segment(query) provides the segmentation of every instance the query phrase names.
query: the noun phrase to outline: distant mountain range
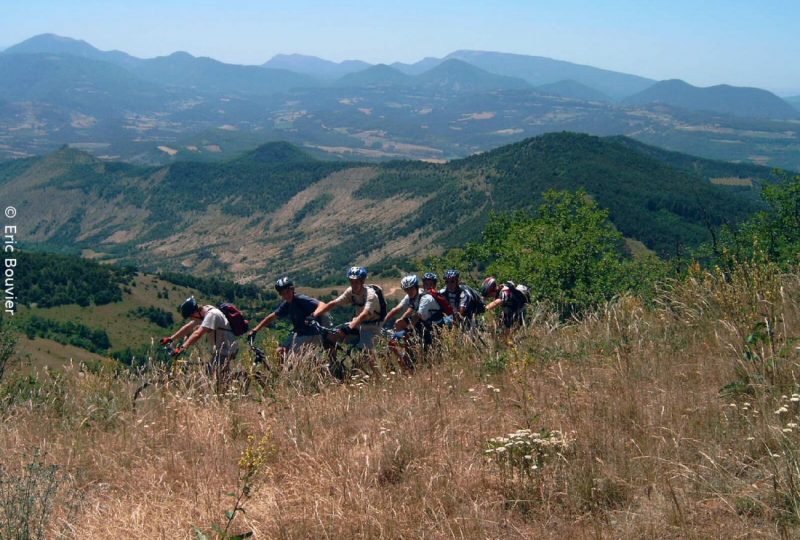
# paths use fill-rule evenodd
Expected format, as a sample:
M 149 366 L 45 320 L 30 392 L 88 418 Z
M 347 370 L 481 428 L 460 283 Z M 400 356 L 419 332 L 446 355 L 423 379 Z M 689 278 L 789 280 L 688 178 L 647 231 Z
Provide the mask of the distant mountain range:
M 640 105 L 660 103 L 692 110 L 703 110 L 748 117 L 761 118 L 799 118 L 800 114 L 788 103 L 770 92 L 755 88 L 744 88 L 725 85 L 719 85 L 706 88 L 698 88 L 680 80 L 669 80 L 659 82 L 638 93 L 624 99 L 623 104 Z
M 508 76 L 520 77 L 534 86 L 556 83 L 565 80 L 572 80 L 596 90 L 615 99 L 620 99 L 638 92 L 652 85 L 655 81 L 645 78 L 543 57 L 491 52 L 462 50 L 449 54 L 446 58 L 460 59 L 490 72 Z
M 566 97 L 579 100 L 588 101 L 592 101 L 609 102 L 613 101 L 610 97 L 599 91 L 573 80 L 569 79 L 543 85 L 536 87 L 536 90 L 545 94 Z
M 383 164 L 335 163 L 315 160 L 292 144 L 271 142 L 230 161 L 214 163 L 180 162 L 155 168 L 102 161 L 86 153 L 65 147 L 48 155 L 0 163 L 0 200 L 17 202 L 19 227 L 26 231 L 26 246 L 77 251 L 89 249 L 99 257 L 135 262 L 145 269 L 177 269 L 191 267 L 193 272 L 210 274 L 220 270 L 241 280 L 266 282 L 282 271 L 323 280 L 355 263 L 369 265 L 375 270 L 403 264 L 410 257 L 477 239 L 491 212 L 536 208 L 545 189 L 586 189 L 600 205 L 610 210 L 612 220 L 625 236 L 640 241 L 660 254 L 672 254 L 709 239 L 708 226 L 739 222 L 761 207 L 756 203 L 759 182 L 771 176 L 769 168 L 710 161 L 658 149 L 624 138 L 602 138 L 566 132 L 533 138 L 443 165 L 408 161 Z
M 415 63 L 371 66 L 357 60 L 336 63 L 302 55 L 279 55 L 261 66 L 232 65 L 182 52 L 145 60 L 117 51 L 101 51 L 85 42 L 48 34 L 31 38 L 0 53 L 0 158 L 42 154 L 67 143 L 108 159 L 124 159 L 141 163 L 157 163 L 184 158 L 208 160 L 226 159 L 268 140 L 288 140 L 331 158 L 388 159 L 396 158 L 453 159 L 549 131 L 582 131 L 599 135 L 628 135 L 648 143 L 719 159 L 745 161 L 797 169 L 800 159 L 792 141 L 800 137 L 797 109 L 764 90 L 728 87 L 696 88 L 678 81 L 657 82 L 640 77 L 540 57 L 477 51 L 457 51 L 442 59 L 427 58 Z
M 325 80 L 332 80 L 340 78 L 348 74 L 364 70 L 372 66 L 365 62 L 358 60 L 349 60 L 337 63 L 311 56 L 296 54 L 278 54 L 261 66 L 266 68 L 281 69 L 315 77 Z

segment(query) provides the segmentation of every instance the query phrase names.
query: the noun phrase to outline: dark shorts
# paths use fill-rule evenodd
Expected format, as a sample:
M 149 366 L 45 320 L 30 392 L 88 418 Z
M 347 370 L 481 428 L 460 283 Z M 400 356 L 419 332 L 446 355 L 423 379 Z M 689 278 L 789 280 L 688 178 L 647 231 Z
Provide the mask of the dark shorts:
M 503 308 L 502 315 L 503 324 L 506 328 L 510 329 L 516 326 L 523 326 L 525 323 L 525 312 L 524 307 L 519 309 Z

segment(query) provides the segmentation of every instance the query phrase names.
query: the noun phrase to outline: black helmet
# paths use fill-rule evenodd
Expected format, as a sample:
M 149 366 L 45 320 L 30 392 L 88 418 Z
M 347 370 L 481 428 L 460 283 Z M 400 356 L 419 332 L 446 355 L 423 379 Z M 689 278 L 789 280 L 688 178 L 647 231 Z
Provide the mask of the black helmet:
M 487 277 L 483 282 L 480 291 L 482 296 L 486 297 L 495 296 L 497 291 L 497 283 L 496 278 L 492 277 Z
M 432 272 L 426 272 L 423 276 L 423 281 L 433 281 L 435 285 L 438 281 L 438 277 L 436 273 Z
M 179 310 L 183 318 L 187 318 L 199 310 L 198 304 L 194 296 L 191 296 L 187 299 L 180 305 Z
M 275 287 L 276 291 L 281 292 L 287 289 L 294 289 L 294 284 L 292 280 L 288 277 L 283 277 L 276 280 Z
M 366 268 L 358 266 L 353 266 L 348 270 L 347 275 L 348 279 L 366 279 L 368 273 Z

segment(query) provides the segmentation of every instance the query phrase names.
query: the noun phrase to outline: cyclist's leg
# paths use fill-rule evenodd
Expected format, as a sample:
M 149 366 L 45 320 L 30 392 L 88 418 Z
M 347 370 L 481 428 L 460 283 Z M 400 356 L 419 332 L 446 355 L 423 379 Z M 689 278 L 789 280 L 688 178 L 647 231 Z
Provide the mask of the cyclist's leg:
M 356 347 L 363 352 L 370 367 L 370 370 L 375 374 L 379 373 L 377 361 L 376 346 L 375 339 L 381 332 L 381 324 L 377 322 L 376 323 L 362 324 L 359 328 L 359 340 Z

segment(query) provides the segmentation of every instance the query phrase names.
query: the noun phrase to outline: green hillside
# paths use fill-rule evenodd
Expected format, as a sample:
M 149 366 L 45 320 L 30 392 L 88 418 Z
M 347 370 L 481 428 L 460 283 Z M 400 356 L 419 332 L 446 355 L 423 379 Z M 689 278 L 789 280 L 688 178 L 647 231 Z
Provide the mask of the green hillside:
M 131 355 L 138 356 L 153 348 L 153 341 L 173 332 L 183 323 L 175 308 L 190 295 L 195 295 L 199 300 L 214 304 L 224 300 L 234 301 L 251 318 L 265 315 L 278 302 L 275 292 L 251 285 L 241 285 L 216 277 L 196 277 L 188 274 L 166 273 L 157 275 L 141 273 L 132 268 L 98 263 L 89 259 L 48 253 L 18 253 L 19 280 L 16 287 L 20 290 L 18 311 L 12 320 L 26 339 L 20 344 L 24 357 L 29 355 L 34 366 L 49 358 L 49 363 L 60 360 L 88 361 L 111 355 L 127 363 L 131 361 Z
M 401 261 L 476 239 L 491 213 L 537 208 L 543 191 L 584 189 L 611 212 L 611 218 L 624 235 L 665 256 L 709 239 L 708 226 L 739 222 L 760 207 L 753 196 L 760 180 L 770 178 L 770 169 L 719 163 L 665 152 L 623 139 L 605 139 L 568 132 L 533 138 L 483 154 L 444 164 L 398 161 L 377 165 L 319 161 L 287 143 L 270 143 L 230 161 L 215 163 L 179 162 L 163 167 L 137 167 L 121 163 L 107 163 L 69 148 L 44 157 L 0 164 L 0 198 L 17 201 L 29 244 L 78 251 L 90 250 L 99 256 L 133 263 L 144 269 L 230 275 L 244 281 L 268 282 L 277 273 L 290 272 L 306 279 L 325 280 L 358 261 L 379 270 L 403 265 Z M 755 179 L 754 187 L 710 184 L 719 175 Z
M 444 187 L 419 213 L 419 219 L 427 214 L 432 223 L 442 223 L 453 219 L 457 207 L 479 205 L 489 211 L 501 212 L 513 209 L 532 209 L 540 203 L 542 192 L 551 189 L 571 191 L 583 186 L 603 207 L 611 209 L 611 219 L 624 235 L 640 240 L 648 247 L 663 255 L 675 254 L 676 246 L 693 246 L 709 239 L 706 220 L 713 226 L 741 221 L 758 206 L 734 194 L 731 189 L 722 189 L 709 183 L 707 173 L 716 172 L 714 164 L 699 159 L 707 168 L 691 172 L 647 155 L 647 146 L 632 141 L 620 145 L 620 139 L 605 139 L 584 135 L 561 133 L 534 138 L 473 157 L 453 162 L 444 167 L 407 165 L 398 169 L 403 173 L 388 172 L 366 184 L 361 193 L 369 192 L 372 196 L 391 195 L 396 191 L 423 193 L 433 184 Z M 473 236 L 484 226 L 487 212 L 478 218 L 461 224 L 457 233 L 441 240 L 448 245 L 456 245 Z M 476 172 L 486 185 L 483 189 L 462 189 L 458 184 Z M 751 169 L 728 165 L 731 171 L 747 172 L 759 178 L 767 178 L 771 175 L 766 168 Z M 630 151 L 635 144 L 645 151 Z

